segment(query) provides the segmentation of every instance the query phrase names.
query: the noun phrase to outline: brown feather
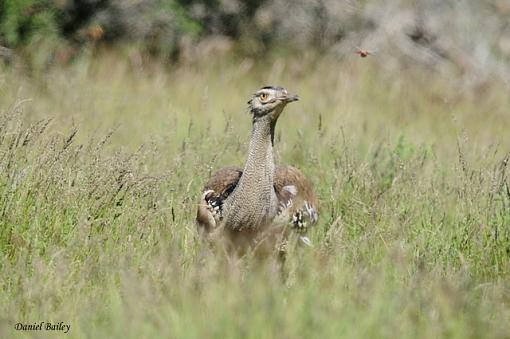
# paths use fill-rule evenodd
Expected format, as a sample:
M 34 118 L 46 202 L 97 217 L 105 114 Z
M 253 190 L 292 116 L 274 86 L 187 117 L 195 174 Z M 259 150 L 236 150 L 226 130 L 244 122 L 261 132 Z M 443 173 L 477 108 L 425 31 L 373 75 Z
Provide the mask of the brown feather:
M 239 168 L 231 166 L 233 167 L 226 167 L 219 170 L 213 174 L 205 186 L 204 191 L 208 190 L 212 190 L 220 194 L 223 193 L 236 186 L 242 174 L 242 170 Z
M 289 214 L 294 214 L 297 210 L 301 208 L 306 200 L 311 206 L 311 207 L 318 211 L 318 200 L 312 185 L 302 173 L 297 168 L 290 166 L 277 166 L 275 176 L 274 185 L 277 196 L 280 202 L 286 204 L 289 198 L 293 199 L 293 203 L 289 210 Z M 295 196 L 291 196 L 288 191 L 283 189 L 287 186 L 295 186 L 297 193 Z
M 292 200 L 292 205 L 288 207 L 288 215 L 291 216 L 303 208 L 306 201 L 316 211 L 318 211 L 318 200 L 312 185 L 306 178 L 297 168 L 290 166 L 278 166 L 275 171 L 274 183 L 274 187 L 279 203 L 285 206 Z M 208 181 L 203 190 L 203 193 L 197 213 L 197 222 L 200 230 L 211 232 L 217 225 L 217 219 L 214 218 L 208 206 L 208 201 L 217 200 L 220 204 L 230 195 L 237 185 L 242 174 L 242 169 L 235 167 L 226 167 L 214 173 Z M 297 193 L 295 195 L 290 192 L 286 188 L 293 185 Z
M 199 233 L 208 233 L 214 230 L 217 225 L 217 220 L 210 211 L 210 207 L 207 201 L 217 200 L 221 202 L 228 197 L 228 196 L 235 188 L 242 174 L 242 170 L 236 167 L 225 167 L 214 173 L 208 181 L 204 188 L 197 212 L 197 224 Z

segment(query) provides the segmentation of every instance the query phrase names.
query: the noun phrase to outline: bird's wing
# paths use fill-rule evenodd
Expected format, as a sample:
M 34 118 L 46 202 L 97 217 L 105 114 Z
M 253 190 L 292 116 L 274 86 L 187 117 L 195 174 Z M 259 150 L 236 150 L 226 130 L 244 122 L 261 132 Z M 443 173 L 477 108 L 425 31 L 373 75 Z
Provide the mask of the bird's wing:
M 274 188 L 279 202 L 278 214 L 279 222 L 288 223 L 300 234 L 306 233 L 308 226 L 317 222 L 318 218 L 318 199 L 311 184 L 299 170 L 291 166 L 278 166 L 275 171 L 274 184 Z M 202 193 L 197 213 L 197 223 L 200 233 L 204 232 L 208 233 L 213 231 L 222 219 L 223 203 L 236 187 L 242 174 L 242 169 L 235 167 L 226 167 L 214 173 L 206 184 Z
M 305 233 L 310 225 L 316 223 L 318 219 L 318 200 L 312 185 L 302 173 L 297 169 L 291 166 L 278 166 L 275 172 L 274 187 L 279 203 L 279 207 L 278 214 L 288 219 L 288 221 L 295 230 L 302 234 Z
M 225 199 L 230 195 L 237 185 L 242 174 L 242 170 L 236 167 L 226 167 L 214 173 L 206 184 L 202 193 L 197 212 L 197 223 L 199 231 L 208 233 L 214 230 L 221 220 L 222 218 L 222 210 Z

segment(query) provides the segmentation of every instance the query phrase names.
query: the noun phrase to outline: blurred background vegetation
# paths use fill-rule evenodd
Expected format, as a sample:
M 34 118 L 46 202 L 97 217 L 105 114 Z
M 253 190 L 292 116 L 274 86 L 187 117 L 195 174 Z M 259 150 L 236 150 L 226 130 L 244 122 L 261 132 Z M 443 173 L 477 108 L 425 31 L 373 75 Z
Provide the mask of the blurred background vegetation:
M 73 0 L 4 0 L 0 5 L 0 54 L 6 62 L 28 62 L 31 68 L 40 69 L 53 65 L 69 63 L 77 56 L 105 47 L 136 46 L 129 56 L 139 62 L 147 57 L 156 57 L 171 61 L 187 61 L 200 58 L 205 54 L 233 51 L 242 55 L 259 57 L 272 51 L 289 50 L 298 53 L 309 52 L 322 53 L 327 52 L 342 58 L 351 53 L 356 46 L 362 46 L 384 55 L 384 67 L 392 71 L 413 67 L 453 72 L 468 84 L 479 84 L 496 76 L 508 83 L 510 76 L 510 0 L 479 1 L 475 0 L 444 1 L 436 0 L 357 1 L 351 0 L 274 0 Z

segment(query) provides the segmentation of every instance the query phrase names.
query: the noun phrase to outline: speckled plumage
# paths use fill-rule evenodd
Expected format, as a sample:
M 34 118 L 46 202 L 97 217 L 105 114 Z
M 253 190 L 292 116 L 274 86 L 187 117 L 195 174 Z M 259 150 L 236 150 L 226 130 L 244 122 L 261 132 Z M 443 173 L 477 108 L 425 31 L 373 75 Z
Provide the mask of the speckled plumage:
M 309 244 L 309 240 L 303 236 L 310 225 L 318 221 L 318 200 L 310 183 L 298 169 L 290 166 L 275 166 L 273 156 L 274 128 L 281 113 L 287 102 L 297 101 L 297 96 L 291 95 L 284 88 L 267 86 L 260 89 L 248 102 L 253 118 L 253 127 L 248 154 L 244 169 L 233 167 L 226 167 L 213 174 L 203 189 L 197 214 L 197 221 L 199 232 L 211 238 L 220 238 L 244 253 L 249 248 L 265 247 L 267 251 L 282 249 L 289 232 L 293 231 L 301 235 L 305 243 Z

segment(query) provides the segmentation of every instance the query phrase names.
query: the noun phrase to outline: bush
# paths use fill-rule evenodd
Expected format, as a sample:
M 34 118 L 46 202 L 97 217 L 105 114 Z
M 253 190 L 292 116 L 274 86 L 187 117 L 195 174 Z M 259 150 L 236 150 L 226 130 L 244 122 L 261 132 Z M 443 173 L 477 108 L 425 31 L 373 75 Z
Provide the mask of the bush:
M 5 46 L 14 47 L 25 44 L 29 44 L 33 39 L 39 36 L 47 37 L 59 35 L 59 31 L 61 23 L 58 19 L 59 13 L 50 1 L 38 0 L 5 0 L 0 6 L 0 40 Z
M 28 55 L 39 53 L 41 41 L 49 41 L 50 57 L 59 47 L 59 42 L 65 42 L 64 47 L 72 50 L 71 55 L 89 46 L 127 43 L 139 46 L 141 52 L 173 60 L 188 55 L 186 48 L 210 37 L 222 37 L 235 42 L 243 54 L 261 56 L 274 49 L 296 50 L 300 53 L 309 52 L 322 53 L 328 51 L 339 57 L 350 56 L 357 45 L 379 52 L 387 68 L 393 71 L 418 67 L 428 70 L 447 71 L 449 76 L 460 74 L 462 81 L 471 85 L 498 77 L 510 82 L 510 31 L 508 18 L 510 7 L 504 0 L 491 4 L 466 0 L 451 2 L 403 0 L 389 4 L 385 2 L 361 2 L 329 0 L 296 1 L 282 0 L 269 1 L 211 0 L 143 0 L 133 1 L 111 0 L 5 0 L 0 6 L 0 44 L 10 48 L 28 48 Z

